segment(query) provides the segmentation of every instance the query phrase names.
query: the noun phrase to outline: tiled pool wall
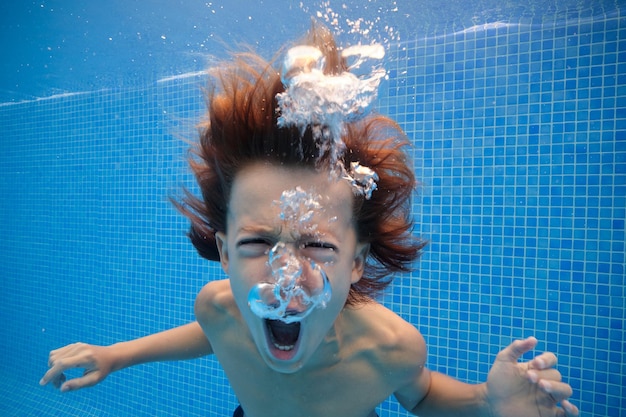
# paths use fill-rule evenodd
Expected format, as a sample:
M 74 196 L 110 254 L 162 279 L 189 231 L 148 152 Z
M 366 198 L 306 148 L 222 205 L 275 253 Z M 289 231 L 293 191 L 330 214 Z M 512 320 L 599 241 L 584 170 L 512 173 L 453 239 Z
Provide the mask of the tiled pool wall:
M 397 119 L 412 140 L 415 172 L 423 183 L 413 205 L 419 234 L 431 241 L 414 274 L 399 277 L 382 301 L 422 331 L 429 346 L 428 366 L 470 382 L 483 381 L 497 351 L 516 338 L 534 335 L 541 341 L 538 349 L 557 352 L 560 370 L 575 389 L 574 399 L 586 417 L 620 416 L 626 408 L 625 312 L 626 102 L 626 20 L 618 15 L 572 18 L 564 25 L 550 23 L 494 24 L 444 36 L 404 41 L 391 47 L 388 69 L 391 73 L 381 97 L 381 111 Z M 36 384 L 45 370 L 48 350 L 76 341 L 103 344 L 134 338 L 193 320 L 193 297 L 206 281 L 224 277 L 217 266 L 200 260 L 185 237 L 187 223 L 169 204 L 168 196 L 177 196 L 182 185 L 195 189 L 185 163 L 187 146 L 181 138 L 192 138 L 203 107 L 200 76 L 159 82 L 142 88 L 98 91 L 0 107 L 1 229 L 2 234 L 0 311 L 4 332 L 1 345 L 0 414 L 13 416 L 230 415 L 237 401 L 215 359 L 144 365 L 118 372 L 97 387 L 63 395 Z M 381 417 L 408 415 L 391 400 L 379 409 Z
M 557 352 L 562 373 L 575 389 L 575 397 L 585 415 L 604 416 L 621 415 L 626 408 L 626 366 L 624 361 L 626 157 L 626 19 L 616 15 L 602 19 L 582 18 L 563 25 L 551 23 L 498 24 L 401 44 L 395 53 L 387 107 L 412 138 L 416 173 L 423 183 L 414 207 L 419 233 L 431 241 L 415 275 L 399 280 L 397 290 L 387 298 L 393 308 L 419 327 L 430 346 L 430 366 L 466 380 L 483 381 L 496 352 L 512 339 L 534 335 L 541 341 L 538 349 Z

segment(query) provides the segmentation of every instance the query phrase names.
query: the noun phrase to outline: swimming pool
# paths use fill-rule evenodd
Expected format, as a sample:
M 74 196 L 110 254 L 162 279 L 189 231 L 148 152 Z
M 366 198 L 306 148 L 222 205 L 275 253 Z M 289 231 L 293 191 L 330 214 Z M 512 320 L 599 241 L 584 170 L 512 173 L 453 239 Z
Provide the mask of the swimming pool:
M 422 330 L 429 347 L 429 366 L 469 382 L 483 380 L 497 351 L 515 338 L 534 335 L 540 340 L 539 349 L 557 352 L 560 371 L 575 390 L 573 400 L 585 416 L 620 416 L 626 408 L 625 306 L 626 134 L 626 18 L 620 4 L 597 1 L 585 6 L 534 2 L 534 7 L 508 6 L 516 15 L 505 16 L 484 2 L 462 6 L 453 3 L 457 15 L 438 10 L 436 2 L 404 5 L 398 2 L 397 27 L 416 27 L 388 44 L 387 67 L 390 74 L 381 91 L 380 110 L 398 120 L 413 141 L 414 165 L 423 187 L 413 203 L 420 234 L 431 241 L 414 274 L 398 277 L 383 302 Z M 210 357 L 182 363 L 151 364 L 120 371 L 95 388 L 64 395 L 39 385 L 49 350 L 77 340 L 105 345 L 193 321 L 193 299 L 206 280 L 224 276 L 218 267 L 198 258 L 185 236 L 187 223 L 166 200 L 183 185 L 195 189 L 185 161 L 187 138 L 203 110 L 201 60 L 190 59 L 174 66 L 160 62 L 170 56 L 164 52 L 160 57 L 138 56 L 160 65 L 132 74 L 118 61 L 113 69 L 96 68 L 101 77 L 88 82 L 81 73 L 53 73 L 24 88 L 3 87 L 0 109 L 2 148 L 0 155 L 2 292 L 0 306 L 4 335 L 1 341 L 0 414 L 11 416 L 79 416 L 230 415 L 237 402 L 218 363 Z M 296 2 L 284 2 L 304 23 L 266 34 L 258 47 L 297 35 L 309 25 Z M 184 17 L 172 12 L 165 21 L 161 15 L 152 16 L 152 24 L 185 30 Z M 380 417 L 406 415 L 392 399 L 379 408 Z M 228 19 L 264 18 L 261 7 Z M 450 21 L 427 25 L 419 22 L 445 12 Z M 111 23 L 120 11 L 115 2 L 103 19 Z M 277 8 L 267 26 L 286 16 Z M 88 13 L 66 7 L 64 16 Z M 204 10 L 221 18 L 219 5 Z M 78 61 L 71 68 L 88 67 Z M 19 55 L 19 43 L 10 50 Z M 235 40 L 247 40 L 240 32 Z

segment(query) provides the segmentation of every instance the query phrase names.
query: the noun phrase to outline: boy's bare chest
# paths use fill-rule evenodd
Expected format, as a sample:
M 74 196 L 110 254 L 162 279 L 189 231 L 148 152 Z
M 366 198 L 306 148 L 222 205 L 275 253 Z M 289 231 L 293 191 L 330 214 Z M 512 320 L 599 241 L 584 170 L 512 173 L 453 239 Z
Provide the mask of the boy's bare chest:
M 311 417 L 335 415 L 359 417 L 368 417 L 376 407 L 390 395 L 393 390 L 385 379 L 368 361 L 366 355 L 357 355 L 335 361 L 329 361 L 327 365 L 312 369 L 305 368 L 292 374 L 280 374 L 268 368 L 256 351 L 254 345 L 243 342 L 237 347 L 231 346 L 227 349 L 217 349 L 216 354 L 226 373 L 230 382 L 248 417 L 281 417 L 304 416 Z

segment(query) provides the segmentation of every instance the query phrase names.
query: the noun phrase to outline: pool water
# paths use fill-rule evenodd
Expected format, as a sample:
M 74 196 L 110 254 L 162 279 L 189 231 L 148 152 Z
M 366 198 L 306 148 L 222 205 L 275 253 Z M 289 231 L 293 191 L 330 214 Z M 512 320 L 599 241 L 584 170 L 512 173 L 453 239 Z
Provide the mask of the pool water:
M 541 341 L 537 351 L 550 350 L 559 356 L 559 370 L 574 389 L 573 399 L 585 417 L 623 416 L 626 409 L 625 295 L 626 237 L 626 17 L 619 2 L 608 7 L 592 1 L 589 7 L 551 10 L 551 14 L 527 15 L 500 20 L 487 13 L 476 16 L 476 24 L 421 27 L 388 43 L 386 61 L 389 77 L 382 86 L 378 110 L 395 118 L 411 137 L 415 171 L 422 184 L 413 203 L 418 233 L 431 241 L 414 273 L 399 276 L 381 301 L 420 329 L 429 345 L 428 366 L 469 382 L 483 381 L 497 352 L 513 339 L 534 335 Z M 4 329 L 0 344 L 0 414 L 8 416 L 229 416 L 237 402 L 218 363 L 213 358 L 143 365 L 115 373 L 97 387 L 63 395 L 37 383 L 45 371 L 48 351 L 75 341 L 106 345 L 193 321 L 193 297 L 207 281 L 225 277 L 218 266 L 199 259 L 186 237 L 187 221 L 172 208 L 167 196 L 178 195 L 181 185 L 196 189 L 185 162 L 187 146 L 180 137 L 191 137 L 204 109 L 201 87 L 206 83 L 195 64 L 176 76 L 138 77 L 127 85 L 114 83 L 39 96 L 1 91 L 7 100 L 0 105 L 0 193 L 1 274 L 0 313 Z M 381 417 L 409 415 L 391 398 L 378 409 Z

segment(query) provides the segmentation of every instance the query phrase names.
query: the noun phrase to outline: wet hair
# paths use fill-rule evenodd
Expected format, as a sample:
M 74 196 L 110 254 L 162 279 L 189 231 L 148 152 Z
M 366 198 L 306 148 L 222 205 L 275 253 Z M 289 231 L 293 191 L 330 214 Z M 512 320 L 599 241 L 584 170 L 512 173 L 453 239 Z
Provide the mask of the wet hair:
M 173 203 L 192 222 L 188 236 L 200 255 L 209 260 L 220 260 L 215 238 L 216 231 L 226 232 L 227 214 L 233 182 L 240 170 L 253 163 L 266 162 L 286 167 L 304 167 L 317 168 L 329 157 L 321 153 L 309 126 L 303 133 L 299 128 L 278 126 L 279 111 L 276 95 L 284 91 L 280 72 L 270 63 L 251 53 L 233 55 L 233 60 L 213 70 L 211 87 L 207 91 L 207 120 L 200 125 L 200 137 L 188 160 L 202 194 L 201 199 L 186 191 L 183 199 Z M 401 128 L 391 119 L 378 114 L 371 114 L 358 121 L 347 124 L 343 140 L 346 145 L 346 151 L 341 159 L 347 169 L 354 161 L 375 171 L 379 177 L 378 188 L 368 200 L 356 194 L 353 203 L 353 218 L 359 242 L 369 243 L 369 252 L 362 278 L 350 288 L 347 304 L 352 305 L 371 300 L 389 284 L 393 273 L 409 271 L 425 243 L 412 235 L 413 223 L 410 212 L 410 199 L 416 184 L 414 175 L 403 149 L 409 143 Z M 334 39 L 327 28 L 314 24 L 303 43 L 317 47 L 326 57 L 326 74 L 338 74 L 346 69 Z

